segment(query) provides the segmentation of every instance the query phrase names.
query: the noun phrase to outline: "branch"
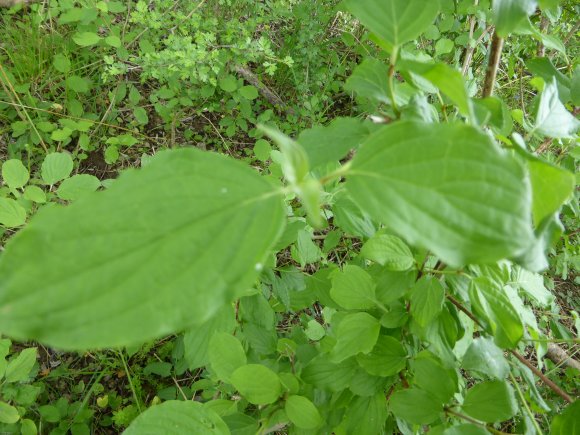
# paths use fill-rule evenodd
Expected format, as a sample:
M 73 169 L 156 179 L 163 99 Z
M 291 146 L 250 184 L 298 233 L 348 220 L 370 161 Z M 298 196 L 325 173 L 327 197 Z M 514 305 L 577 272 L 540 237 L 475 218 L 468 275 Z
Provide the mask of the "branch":
M 558 395 L 571 404 L 574 400 L 557 385 L 543 374 L 540 370 L 515 350 L 509 350 L 508 352 L 514 356 L 523 364 L 527 367 Z M 449 301 L 478 325 L 483 328 L 483 325 L 475 315 L 450 294 L 446 296 Z
M 488 97 L 493 94 L 493 90 L 495 83 L 502 52 L 504 39 L 497 35 L 497 29 L 493 35 L 490 47 L 490 52 L 488 64 L 486 72 L 485 80 L 482 92 L 482 97 Z
M 236 65 L 232 68 L 248 82 L 252 85 L 257 88 L 260 93 L 264 98 L 274 106 L 287 113 L 291 115 L 296 115 L 295 111 L 290 107 L 287 106 L 279 96 L 265 85 L 260 80 L 252 71 L 245 67 L 240 65 Z

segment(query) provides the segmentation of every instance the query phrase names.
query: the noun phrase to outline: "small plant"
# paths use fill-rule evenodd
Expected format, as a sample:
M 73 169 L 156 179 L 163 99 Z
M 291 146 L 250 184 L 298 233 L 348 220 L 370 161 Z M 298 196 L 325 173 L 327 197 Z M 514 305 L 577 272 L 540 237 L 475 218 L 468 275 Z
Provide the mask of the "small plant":
M 578 411 L 573 357 L 552 358 L 555 345 L 578 345 L 579 313 L 558 303 L 555 279 L 577 281 L 577 165 L 579 68 L 570 64 L 564 42 L 545 28 L 561 12 L 557 2 L 536 1 L 426 2 L 419 0 L 346 0 L 339 16 L 299 1 L 249 2 L 209 1 L 213 14 L 177 2 L 132 3 L 123 27 L 113 17 L 126 10 L 114 2 L 94 4 L 97 18 L 66 2 L 57 2 L 58 18 L 70 28 L 75 50 L 52 60 L 76 102 L 80 95 L 109 95 L 108 109 L 102 118 L 87 113 L 37 122 L 16 103 L 7 107 L 15 148 L 32 152 L 31 144 L 47 147 L 42 158 L 8 159 L 2 165 L 0 224 L 8 228 L 23 227 L 8 241 L 0 259 L 0 331 L 16 339 L 31 340 L 68 351 L 102 350 L 114 354 L 105 371 L 72 389 L 85 398 L 64 398 L 37 406 L 33 394 L 18 393 L 35 374 L 36 348 L 26 349 L 5 364 L 0 421 L 31 434 L 45 424 L 55 433 L 91 431 L 96 412 L 108 413 L 98 424 L 131 433 L 334 433 L 339 434 L 424 433 L 573 433 Z M 326 57 L 326 47 L 308 48 L 308 39 L 291 29 L 306 22 L 306 33 L 325 39 L 321 26 L 335 16 L 353 30 L 339 39 L 361 59 L 353 70 L 332 55 L 334 70 L 327 72 L 315 57 Z M 252 145 L 234 158 L 190 147 L 177 147 L 176 137 L 187 112 L 202 116 L 230 155 L 234 139 Z M 98 178 L 73 172 L 74 164 L 94 151 L 91 137 L 102 128 L 101 146 L 106 164 L 119 164 L 139 149 L 142 168 L 124 170 L 103 192 Z M 282 132 L 323 120 L 332 102 L 326 89 L 310 97 L 310 81 L 336 91 L 335 74 L 344 75 L 344 91 L 354 96 L 364 117 L 339 116 L 328 123 L 303 128 L 294 139 Z M 268 88 L 247 65 L 279 84 L 292 74 L 295 88 L 305 95 L 303 105 L 269 108 Z M 171 134 L 171 149 L 147 153 L 145 127 L 159 120 Z M 497 84 L 522 72 L 518 57 L 552 49 L 553 58 L 539 56 L 524 62 L 532 75 L 520 80 L 519 98 Z M 84 57 L 105 64 L 99 82 L 78 74 L 66 60 Z M 96 90 L 131 75 L 131 65 L 140 65 L 139 80 L 120 82 L 110 94 Z M 125 380 L 119 392 L 104 387 L 100 378 L 114 373 Z M 265 38 L 264 32 L 278 24 L 284 43 Z M 182 135 L 201 144 L 206 133 L 185 128 Z M 313 65 L 312 75 L 291 70 L 301 64 Z M 295 22 L 288 17 L 285 6 L 295 6 Z M 27 91 L 3 89 L 15 98 Z M 552 266 L 552 279 L 539 274 Z M 274 110 L 287 112 L 285 122 Z M 6 357 L 11 342 L 3 340 Z

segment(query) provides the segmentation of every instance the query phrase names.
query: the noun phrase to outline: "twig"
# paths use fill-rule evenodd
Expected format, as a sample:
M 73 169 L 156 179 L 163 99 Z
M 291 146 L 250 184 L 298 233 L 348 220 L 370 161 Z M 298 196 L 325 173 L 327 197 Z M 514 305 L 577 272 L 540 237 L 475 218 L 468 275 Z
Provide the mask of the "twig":
M 536 367 L 520 354 L 517 351 L 511 350 L 508 351 L 513 355 L 523 364 L 527 367 L 535 374 L 549 387 L 557 394 L 569 403 L 573 403 L 573 399 L 565 392 L 558 386 L 552 381 L 548 378 Z
M 477 46 L 483 41 L 484 37 L 494 29 L 494 26 L 488 26 L 482 33 L 472 46 L 471 45 L 466 49 L 466 53 L 463 64 L 462 69 L 462 73 L 464 76 L 466 75 L 470 65 L 473 58 L 473 55 Z
M 573 402 L 572 398 L 552 381 L 548 378 L 537 368 L 523 356 L 514 350 L 507 350 L 527 367 L 557 394 L 569 403 Z M 479 320 L 472 312 L 465 307 L 456 299 L 450 295 L 446 295 L 447 299 L 455 306 L 481 327 L 484 328 L 483 324 Z
M 549 25 L 549 21 L 547 17 L 546 16 L 542 16 L 540 23 L 540 29 L 539 29 L 541 33 L 546 33 L 548 29 Z M 540 41 L 538 41 L 537 53 L 537 57 L 544 57 L 545 55 L 545 47 L 541 39 Z
M 497 34 L 497 30 L 495 30 L 491 41 L 489 58 L 482 94 L 483 97 L 488 97 L 492 95 L 496 79 L 498 67 L 499 67 L 504 40 Z
M 248 82 L 252 85 L 257 88 L 260 93 L 264 98 L 274 106 L 279 108 L 282 111 L 292 115 L 296 114 L 294 110 L 286 105 L 280 97 L 276 93 L 271 90 L 263 83 L 260 80 L 252 71 L 245 67 L 240 65 L 236 65 L 232 68 Z
M 19 115 L 25 122 L 27 121 L 36 134 L 44 151 L 48 153 L 48 148 L 39 133 L 34 123 L 30 117 L 26 108 L 22 103 L 17 93 L 13 87 L 4 69 L 2 64 L 0 62 L 0 72 L 2 76 L 0 80 L 2 87 L 8 96 L 11 100 L 13 105 L 16 109 Z M 23 115 L 19 109 L 22 109 Z

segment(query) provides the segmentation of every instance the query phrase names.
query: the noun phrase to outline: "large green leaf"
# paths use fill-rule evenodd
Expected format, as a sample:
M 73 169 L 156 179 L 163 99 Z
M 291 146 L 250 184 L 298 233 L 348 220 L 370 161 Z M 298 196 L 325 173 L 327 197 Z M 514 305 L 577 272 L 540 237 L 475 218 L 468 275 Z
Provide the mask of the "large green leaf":
M 345 5 L 368 29 L 392 46 L 399 46 L 418 37 L 434 20 L 439 10 L 439 1 L 411 0 L 346 0 Z
M 296 427 L 303 429 L 313 429 L 321 425 L 322 419 L 318 410 L 314 404 L 307 398 L 303 396 L 293 395 L 287 398 L 285 406 L 285 411 L 290 421 L 296 425 Z
M 505 37 L 511 32 L 517 31 L 523 25 L 527 22 L 527 18 L 536 11 L 537 0 L 493 0 L 493 21 L 496 27 L 496 31 L 500 36 Z
M 514 416 L 518 409 L 517 401 L 514 396 L 513 390 L 505 381 L 488 381 L 476 385 L 467 391 L 465 399 L 462 406 L 462 411 L 466 414 L 476 419 L 486 422 L 494 422 L 506 420 Z
M 355 68 L 352 74 L 347 80 L 345 84 L 345 89 L 350 92 L 354 92 L 362 97 L 374 100 L 378 103 L 384 103 L 391 104 L 391 99 L 389 96 L 388 71 L 388 67 L 385 63 L 370 57 L 365 59 L 362 63 Z
M 346 187 L 353 199 L 372 217 L 385 223 L 409 242 L 429 249 L 447 263 L 458 266 L 466 263 L 491 262 L 521 254 L 529 245 L 533 237 L 531 221 L 531 193 L 521 164 L 494 144 L 488 136 L 469 126 L 456 124 L 426 124 L 415 122 L 399 122 L 383 128 L 369 138 L 360 148 L 352 163 L 352 168 L 347 176 Z
M 271 369 L 259 364 L 247 364 L 238 368 L 231 374 L 230 381 L 234 386 L 250 403 L 260 405 L 269 404 L 275 402 L 282 392 L 282 387 L 278 376 Z
M 445 291 L 441 283 L 436 278 L 428 277 L 419 279 L 412 290 L 410 300 L 411 305 L 410 310 L 413 317 L 422 327 L 426 327 L 430 323 L 441 313 L 445 298 Z
M 19 159 L 11 159 L 4 162 L 1 169 L 2 177 L 5 183 L 12 189 L 22 188 L 28 181 L 30 177 L 28 170 Z
M 382 433 L 387 415 L 386 401 L 384 393 L 378 393 L 373 396 L 367 397 L 356 397 L 350 402 L 345 414 L 345 421 L 347 429 L 347 433 L 361 435 L 373 435 Z
M 34 339 L 58 347 L 73 349 L 129 345 L 169 334 L 206 321 L 227 302 L 252 283 L 269 251 L 282 231 L 285 212 L 281 198 L 271 185 L 243 164 L 218 155 L 190 149 L 161 152 L 143 170 L 124 173 L 106 192 L 87 195 L 69 207 L 47 207 L 41 210 L 28 226 L 10 241 L 0 261 L 0 330 L 21 339 Z
M 204 407 L 201 403 L 190 401 L 168 401 L 161 404 L 153 406 L 138 416 L 123 433 L 125 435 L 176 435 L 189 434 L 228 435 L 230 432 L 227 426 L 221 418 L 213 411 Z
M 537 225 L 545 218 L 552 215 L 559 210 L 563 203 L 571 196 L 574 191 L 575 183 L 575 177 L 572 173 L 558 167 L 542 161 L 533 159 L 528 162 L 533 198 L 532 209 L 534 221 Z
M 542 92 L 538 108 L 534 130 L 543 135 L 555 138 L 568 138 L 573 137 L 574 133 L 580 128 L 580 123 L 566 108 L 559 99 L 556 77 L 552 77 L 551 81 L 547 82 Z
M 560 415 L 556 415 L 551 424 L 551 435 L 568 435 L 572 434 L 577 435 L 580 431 L 580 400 L 577 400 L 567 407 Z
M 441 402 L 446 403 L 454 396 L 458 388 L 458 377 L 455 369 L 445 367 L 442 361 L 433 354 L 427 351 L 423 351 L 416 356 L 411 365 L 414 375 L 414 381 L 415 385 L 437 397 Z
M 403 70 L 403 74 L 407 73 L 410 74 L 410 81 L 415 83 L 419 88 L 425 85 L 417 79 L 419 78 L 427 81 L 436 87 L 452 101 L 458 108 L 461 114 L 468 116 L 472 113 L 471 104 L 464 78 L 459 71 L 443 63 L 427 63 L 408 60 L 403 60 L 398 62 L 397 67 Z
M 363 269 L 357 266 L 351 265 L 346 265 L 342 271 L 337 271 L 332 274 L 332 287 L 330 291 L 331 298 L 344 308 L 349 309 L 367 309 L 375 306 L 375 285 L 370 275 Z
M 308 156 L 310 163 L 312 169 L 328 163 L 339 161 L 346 156 L 351 149 L 355 149 L 369 136 L 369 130 L 365 124 L 358 119 L 354 118 L 339 118 L 334 119 L 328 126 L 318 126 L 302 131 L 298 137 L 297 141 L 303 146 Z
M 337 364 L 331 361 L 331 357 L 326 354 L 321 354 L 311 360 L 301 373 L 301 377 L 304 382 L 311 384 L 322 390 L 340 391 L 346 388 L 349 384 L 357 369 L 357 364 L 354 358 L 348 359 Z
M 372 350 L 376 343 L 378 338 L 380 327 L 379 321 L 368 313 L 360 312 L 359 313 L 347 314 L 338 325 L 336 333 L 337 342 L 331 353 L 331 356 L 335 362 L 340 362 L 359 353 L 368 353 Z
M 415 261 L 412 253 L 408 246 L 399 238 L 385 233 L 381 231 L 376 233 L 373 237 L 366 242 L 361 250 L 361 255 L 366 259 L 374 261 L 383 266 L 388 270 L 397 271 L 405 271 L 409 269 L 414 265 Z
M 398 373 L 405 367 L 407 358 L 407 352 L 399 340 L 389 336 L 380 336 L 375 346 L 369 354 L 359 354 L 356 361 L 371 375 L 384 377 L 394 375 Z
M 209 352 L 209 357 L 211 366 L 221 380 L 227 381 L 233 372 L 239 367 L 247 363 L 246 355 L 243 347 L 239 340 L 233 335 L 223 332 L 215 333 L 210 341 Z
M 481 277 L 473 280 L 469 288 L 469 295 L 473 311 L 487 322 L 489 331 L 494 335 L 495 343 L 502 348 L 514 348 L 522 337 L 524 331 L 522 322 L 518 313 L 501 287 L 489 278 L 485 277 Z
M 441 412 L 443 407 L 439 399 L 426 391 L 415 388 L 409 388 L 409 389 L 397 391 L 391 398 L 390 403 L 391 410 L 396 417 L 404 419 L 411 423 L 424 425 L 432 422 L 436 420 Z
M 484 374 L 496 379 L 501 380 L 505 379 L 509 373 L 510 368 L 502 350 L 496 346 L 491 338 L 480 337 L 475 339 L 469 347 L 463 358 L 462 366 L 464 369 L 471 370 Z

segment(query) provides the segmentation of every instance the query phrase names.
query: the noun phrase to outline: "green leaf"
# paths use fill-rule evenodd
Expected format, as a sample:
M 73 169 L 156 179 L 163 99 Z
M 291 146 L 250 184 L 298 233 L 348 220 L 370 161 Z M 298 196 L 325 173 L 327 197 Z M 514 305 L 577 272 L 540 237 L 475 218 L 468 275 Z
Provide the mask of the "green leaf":
M 358 367 L 354 358 L 345 360 L 337 364 L 331 361 L 329 355 L 323 354 L 312 359 L 303 370 L 301 374 L 301 379 L 308 384 L 311 384 L 320 389 L 338 392 L 344 389 L 348 386 Z
M 26 210 L 16 201 L 12 199 L 6 198 L 0 198 L 0 224 L 10 228 L 18 227 L 22 225 L 26 222 Z
M 68 88 L 75 92 L 80 93 L 86 93 L 90 91 L 90 82 L 85 78 L 78 76 L 74 75 L 67 78 L 65 82 Z
M 219 332 L 213 335 L 209 345 L 209 361 L 213 370 L 215 371 L 220 380 L 227 381 L 235 370 L 241 366 L 245 365 L 247 361 L 245 352 L 239 340 L 231 334 L 223 332 Z
M 234 76 L 230 75 L 228 75 L 220 79 L 218 83 L 220 88 L 224 91 L 229 93 L 233 92 L 237 89 L 238 85 L 237 84 L 237 80 Z
M 439 11 L 439 2 L 435 1 L 426 2 L 422 0 L 391 0 L 387 2 L 380 0 L 346 0 L 345 5 L 367 28 L 393 47 L 397 47 L 416 38 L 432 24 Z
M 532 210 L 534 221 L 537 226 L 545 218 L 552 215 L 559 210 L 564 202 L 573 195 L 575 184 L 575 178 L 574 174 L 549 163 L 534 159 L 528 161 L 528 165 L 532 190 Z
M 36 425 L 33 420 L 27 419 L 22 419 L 21 422 L 20 431 L 21 429 L 21 435 L 37 435 L 38 431 Z
M 343 159 L 351 149 L 355 149 L 369 136 L 369 130 L 359 119 L 338 117 L 334 119 L 328 126 L 316 126 L 301 132 L 297 140 L 304 148 L 307 154 L 312 169 Z
M 411 82 L 415 82 L 413 74 L 417 75 L 426 80 L 436 87 L 452 101 L 458 108 L 461 114 L 465 116 L 470 116 L 472 112 L 471 103 L 465 82 L 461 72 L 443 63 L 425 63 L 408 60 L 402 60 L 397 65 L 401 70 L 411 73 Z
M 47 184 L 52 185 L 70 176 L 73 169 L 73 161 L 70 154 L 62 152 L 63 153 L 52 153 L 47 155 L 44 160 L 41 167 L 41 174 L 43 181 Z
M 27 380 L 31 371 L 36 363 L 37 351 L 37 347 L 33 347 L 22 350 L 17 357 L 8 363 L 5 372 L 5 379 L 7 383 L 16 382 L 21 382 Z
M 351 265 L 346 265 L 342 271 L 337 271 L 332 274 L 332 287 L 330 291 L 331 297 L 342 307 L 348 309 L 367 309 L 375 306 L 375 285 L 370 275 L 363 269 L 357 266 Z
M 373 237 L 366 242 L 361 250 L 361 255 L 367 259 L 375 262 L 383 266 L 388 270 L 395 271 L 406 271 L 413 267 L 415 263 L 413 255 L 408 246 L 399 238 L 380 231 L 376 233 Z
M 20 417 L 18 410 L 13 406 L 12 406 L 7 403 L 0 401 L 0 423 L 11 424 L 17 423 Z
M 391 410 L 395 416 L 414 424 L 419 424 L 423 425 L 431 423 L 437 419 L 442 411 L 442 403 L 433 395 L 425 391 L 415 388 L 409 388 L 409 389 L 397 391 L 391 398 L 390 403 Z
M 476 385 L 467 391 L 462 407 L 462 411 L 469 416 L 482 421 L 490 423 L 504 421 L 509 419 L 515 415 L 518 409 L 517 401 L 514 396 L 513 389 L 504 381 L 488 381 Z
M 25 189 L 23 194 L 23 198 L 37 203 L 45 203 L 46 201 L 46 195 L 45 193 L 40 187 L 36 186 L 27 186 Z
M 56 192 L 58 197 L 64 200 L 74 201 L 84 196 L 97 190 L 102 185 L 99 179 L 92 175 L 86 174 L 79 174 L 64 180 L 60 185 Z
M 345 415 L 345 420 L 348 434 L 367 435 L 374 435 L 382 433 L 387 417 L 386 399 L 384 393 L 378 393 L 373 396 L 367 397 L 355 397 L 348 405 Z
M 359 206 L 355 204 L 349 195 L 342 191 L 337 193 L 332 210 L 334 217 L 333 221 L 334 225 L 348 234 L 366 238 L 371 237 L 376 233 L 376 227 L 369 215 L 361 210 Z
M 465 423 L 467 424 L 460 424 L 449 428 L 444 431 L 442 435 L 489 435 L 489 432 L 484 428 L 480 426 L 473 424 Z
M 472 280 L 469 289 L 469 295 L 473 311 L 479 316 L 485 319 L 488 325 L 489 330 L 494 336 L 495 343 L 502 348 L 514 348 L 522 337 L 524 330 L 520 316 L 511 303 L 505 292 L 495 282 L 485 276 Z
M 369 354 L 359 354 L 356 358 L 358 363 L 371 375 L 385 377 L 395 375 L 405 368 L 407 357 L 407 352 L 399 340 L 389 336 L 380 336 L 375 346 Z
M 229 435 L 230 431 L 224 421 L 213 411 L 205 407 L 200 403 L 192 401 L 179 401 L 171 400 L 158 405 L 154 405 L 138 416 L 123 433 L 125 435 L 154 435 L 158 434 L 169 435 L 182 435 L 188 433 L 193 434 L 200 433 L 211 435 Z
M 292 395 L 286 400 L 285 409 L 286 414 L 292 423 L 297 427 L 303 429 L 315 429 L 322 423 L 322 419 L 318 410 L 310 400 L 304 396 Z
M 70 138 L 73 132 L 74 131 L 67 127 L 63 127 L 65 128 L 53 130 L 51 134 L 51 139 L 55 141 L 64 141 Z
M 445 291 L 438 279 L 431 277 L 422 277 L 412 288 L 410 299 L 410 312 L 419 325 L 425 327 L 435 319 L 441 313 L 445 299 Z
M 493 96 L 474 100 L 475 115 L 480 125 L 488 125 L 496 129 L 501 134 L 505 136 L 509 135 L 513 129 L 513 123 L 509 109 L 504 101 L 497 97 Z
M 342 319 L 337 328 L 336 334 L 337 342 L 331 353 L 331 356 L 335 362 L 340 362 L 359 353 L 368 353 L 372 350 L 376 343 L 378 338 L 380 327 L 379 321 L 368 313 L 360 312 L 358 313 L 348 314 Z
M 93 32 L 78 32 L 71 37 L 75 43 L 81 47 L 85 47 L 92 46 L 98 43 L 102 38 L 97 34 Z
M 449 39 L 445 38 L 441 38 L 436 42 L 435 47 L 435 56 L 439 56 L 450 53 L 452 52 L 455 45 L 453 41 Z
M 575 70 L 571 81 L 570 88 L 570 96 L 572 101 L 575 106 L 580 106 L 580 66 L 577 66 Z
M 298 256 L 299 261 L 302 267 L 306 265 L 315 263 L 320 260 L 321 256 L 321 251 L 319 247 L 313 242 L 311 233 L 305 230 L 298 231 L 298 236 L 296 244 L 296 249 Z
M 257 98 L 258 96 L 258 91 L 256 87 L 249 85 L 248 86 L 244 86 L 239 89 L 239 92 L 242 97 L 248 100 L 253 100 Z
M 223 306 L 251 285 L 283 228 L 285 213 L 281 195 L 270 184 L 245 165 L 225 157 L 191 148 L 158 153 L 142 170 L 127 171 L 105 191 L 80 200 L 65 208 L 49 207 L 41 210 L 24 230 L 10 240 L 0 260 L 0 330 L 9 335 L 36 340 L 61 348 L 76 349 L 130 345 L 166 335 L 206 321 Z
M 347 80 L 345 84 L 345 89 L 350 92 L 353 92 L 364 98 L 368 98 L 377 102 L 390 104 L 391 100 L 389 96 L 388 69 L 385 63 L 373 58 L 368 57 L 356 67 L 351 75 Z
M 552 80 L 546 83 L 541 95 L 537 113 L 534 131 L 546 136 L 556 138 L 571 138 L 580 127 L 580 123 L 566 108 L 559 99 L 558 90 L 555 76 Z
M 572 434 L 577 435 L 580 431 L 580 420 L 578 417 L 580 414 L 580 400 L 576 400 L 575 402 L 567 406 L 565 410 L 560 414 L 555 416 L 552 421 L 550 435 L 570 435 Z
M 516 31 L 527 22 L 527 18 L 535 12 L 537 5 L 537 0 L 494 0 L 492 5 L 493 17 L 493 21 L 496 27 L 496 31 L 500 37 L 505 37 L 510 33 Z
M 309 171 L 309 163 L 307 154 L 301 145 L 284 134 L 275 129 L 260 125 L 259 128 L 277 144 L 284 158 L 282 165 L 283 172 L 287 181 L 292 185 L 296 184 L 304 180 Z
M 545 288 L 543 275 L 531 272 L 519 267 L 513 269 L 513 282 L 540 305 L 546 307 L 552 304 L 554 300 L 554 296 L 550 291 Z
M 255 155 L 257 159 L 263 162 L 267 161 L 270 157 L 270 155 L 272 148 L 269 142 L 263 139 L 258 139 L 255 143 L 253 150 Z
M 2 165 L 2 176 L 5 183 L 12 189 L 16 189 L 24 187 L 29 180 L 30 176 L 28 169 L 24 166 L 20 160 L 16 159 L 11 159 L 6 161 Z
M 59 54 L 54 55 L 53 61 L 53 65 L 56 70 L 62 73 L 66 73 L 70 71 L 71 69 L 71 63 L 69 59 L 63 54 Z
M 133 114 L 138 123 L 142 125 L 146 125 L 149 121 L 149 118 L 146 110 L 142 107 L 137 107 L 133 109 Z
M 193 326 L 186 331 L 183 338 L 184 348 L 184 357 L 190 370 L 205 366 L 210 363 L 209 354 L 209 343 L 214 334 L 218 332 L 231 332 L 236 328 L 235 313 L 231 305 L 225 305 L 210 319 L 203 323 Z
M 504 380 L 509 373 L 510 369 L 508 363 L 503 354 L 503 351 L 494 344 L 493 340 L 489 338 L 479 337 L 474 340 L 463 357 L 462 367 L 467 370 L 471 370 L 499 380 Z
M 116 48 L 117 48 L 121 47 L 122 43 L 121 39 L 118 36 L 114 35 L 110 35 L 105 38 L 105 43 L 110 46 Z
M 446 403 L 451 400 L 458 389 L 458 377 L 454 368 L 448 368 L 444 366 L 442 361 L 433 354 L 427 351 L 423 351 L 416 356 L 411 365 L 414 375 L 414 381 L 415 385 L 437 397 L 442 403 Z
M 530 193 L 523 168 L 515 158 L 499 149 L 486 135 L 469 126 L 456 124 L 440 124 L 432 125 L 415 122 L 398 122 L 382 128 L 363 144 L 354 158 L 345 185 L 352 198 L 372 217 L 385 223 L 409 242 L 428 249 L 448 264 L 458 266 L 470 263 L 485 263 L 520 254 L 528 248 L 533 236 L 531 221 Z
M 247 364 L 236 369 L 231 375 L 230 380 L 232 384 L 250 403 L 258 405 L 264 405 L 273 403 L 278 399 L 282 392 L 282 388 L 277 374 L 265 366 L 257 364 Z

